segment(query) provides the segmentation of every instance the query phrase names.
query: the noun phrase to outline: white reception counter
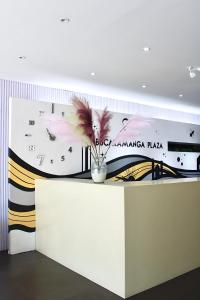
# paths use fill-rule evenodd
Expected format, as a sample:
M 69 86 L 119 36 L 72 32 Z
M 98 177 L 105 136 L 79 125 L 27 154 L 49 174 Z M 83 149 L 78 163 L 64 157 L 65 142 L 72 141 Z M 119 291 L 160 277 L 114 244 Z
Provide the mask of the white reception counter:
M 183 179 L 115 184 L 116 183 L 95 184 L 90 181 L 69 179 L 55 179 L 51 180 L 43 179 L 36 180 L 36 249 L 40 252 L 124 298 L 131 296 L 175 277 L 200 266 L 200 180 L 194 179 Z

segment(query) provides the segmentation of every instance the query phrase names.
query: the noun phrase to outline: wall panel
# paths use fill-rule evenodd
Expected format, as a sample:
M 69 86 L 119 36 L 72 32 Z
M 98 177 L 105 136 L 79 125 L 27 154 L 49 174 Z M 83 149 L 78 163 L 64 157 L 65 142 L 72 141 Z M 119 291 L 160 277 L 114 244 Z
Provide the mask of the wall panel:
M 7 249 L 7 219 L 8 197 L 7 163 L 8 151 L 8 119 L 9 99 L 10 97 L 21 98 L 29 100 L 44 101 L 68 104 L 70 103 L 70 98 L 75 93 L 68 91 L 45 87 L 2 79 L 0 82 L 0 250 Z M 107 105 L 108 109 L 116 112 L 140 114 L 150 117 L 163 119 L 183 122 L 196 124 L 200 124 L 200 119 L 198 115 L 180 112 L 133 103 L 130 103 L 117 100 L 98 97 L 97 96 L 85 95 L 76 93 L 76 95 L 85 96 L 92 106 L 97 109 L 103 109 Z

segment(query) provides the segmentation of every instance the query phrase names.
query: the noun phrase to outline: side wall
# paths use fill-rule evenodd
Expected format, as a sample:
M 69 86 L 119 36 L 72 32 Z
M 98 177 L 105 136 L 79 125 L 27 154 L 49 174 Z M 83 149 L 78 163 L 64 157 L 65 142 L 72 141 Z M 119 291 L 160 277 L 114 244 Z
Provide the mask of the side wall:
M 23 83 L 6 80 L 0 80 L 0 157 L 0 250 L 4 250 L 8 248 L 7 235 L 7 230 L 8 226 L 7 221 L 8 199 L 8 179 L 7 175 L 8 153 L 8 121 L 9 97 L 20 98 L 31 100 L 52 102 L 69 104 L 70 98 L 75 93 L 68 91 L 44 87 Z M 102 109 L 107 106 L 109 110 L 116 111 L 114 112 L 141 114 L 150 117 L 196 124 L 200 124 L 200 120 L 198 115 L 191 114 L 180 112 L 133 103 L 123 102 L 117 100 L 81 94 L 81 96 L 85 96 L 93 108 Z M 80 96 L 77 92 L 76 96 Z

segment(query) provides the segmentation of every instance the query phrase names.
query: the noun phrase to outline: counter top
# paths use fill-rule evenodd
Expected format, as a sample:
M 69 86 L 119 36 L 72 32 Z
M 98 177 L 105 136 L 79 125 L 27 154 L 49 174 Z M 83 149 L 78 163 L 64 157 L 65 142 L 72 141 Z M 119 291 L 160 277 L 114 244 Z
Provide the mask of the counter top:
M 147 186 L 151 186 L 165 184 L 176 184 L 183 183 L 200 182 L 200 178 L 199 178 L 193 177 L 195 178 L 187 178 L 173 179 L 157 180 L 153 181 L 151 180 L 145 181 L 125 182 L 121 182 L 107 181 L 104 183 L 98 184 L 100 183 L 95 183 L 91 180 L 85 179 L 63 178 L 37 179 L 36 178 L 36 182 L 39 180 L 53 181 L 68 182 L 74 182 L 82 184 L 82 183 L 86 184 L 90 184 L 94 185 L 94 184 L 106 186 L 112 186 L 128 188 L 133 187 Z

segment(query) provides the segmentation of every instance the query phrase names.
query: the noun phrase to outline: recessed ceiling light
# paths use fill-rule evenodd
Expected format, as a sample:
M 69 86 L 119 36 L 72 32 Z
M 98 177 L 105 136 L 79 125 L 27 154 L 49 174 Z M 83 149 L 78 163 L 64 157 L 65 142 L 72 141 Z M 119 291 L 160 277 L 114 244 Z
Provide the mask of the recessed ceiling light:
M 183 96 L 183 94 L 179 94 L 179 97 L 182 98 Z
M 143 84 L 145 85 L 142 85 L 143 90 L 144 89 L 147 88 L 147 85 Z
M 146 46 L 144 47 L 143 48 L 144 53 L 145 52 L 149 52 L 151 49 L 151 48 Z
M 191 71 L 189 75 L 190 75 L 190 79 L 191 77 L 192 79 L 196 77 L 196 73 Z
M 200 72 L 200 67 L 196 66 L 197 67 L 192 66 L 188 66 L 187 69 L 189 71 L 189 75 L 191 79 L 195 78 L 197 74 L 195 73 Z
M 95 72 L 91 72 L 91 76 L 95 76 L 96 75 Z
M 71 19 L 66 17 L 64 18 L 60 18 L 60 22 L 63 23 L 68 23 L 72 20 Z
M 26 56 L 19 56 L 18 58 L 21 60 L 25 60 L 26 58 Z

